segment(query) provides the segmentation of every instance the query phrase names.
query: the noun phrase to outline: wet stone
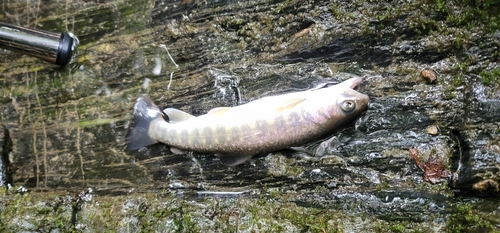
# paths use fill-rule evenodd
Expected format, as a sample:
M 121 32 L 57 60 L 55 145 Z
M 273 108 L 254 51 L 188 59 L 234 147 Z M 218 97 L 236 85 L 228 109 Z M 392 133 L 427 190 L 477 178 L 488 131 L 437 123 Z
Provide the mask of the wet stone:
M 58 69 L 36 58 L 0 50 L 0 123 L 9 129 L 11 150 L 6 154 L 4 134 L 0 172 L 0 231 L 27 232 L 116 231 L 167 232 L 178 231 L 201 232 L 404 232 L 408 231 L 435 232 L 498 232 L 498 192 L 500 152 L 498 54 L 498 4 L 490 0 L 475 4 L 470 1 L 449 1 L 445 4 L 429 1 L 407 1 L 395 3 L 376 1 L 302 1 L 298 4 L 284 1 L 208 1 L 121 0 L 111 1 L 3 1 L 1 21 L 56 32 L 71 30 L 80 40 L 80 50 L 66 69 Z M 235 168 L 223 165 L 215 155 L 207 153 L 172 154 L 166 145 L 155 145 L 136 151 L 126 151 L 126 134 L 133 123 L 133 103 L 139 96 L 148 95 L 160 106 L 180 109 L 197 116 L 217 107 L 230 107 L 266 96 L 307 90 L 324 83 L 338 83 L 354 75 L 363 77 L 363 83 L 356 89 L 370 97 L 370 106 L 362 116 L 337 131 L 290 150 L 260 154 Z M 80 206 L 63 201 L 76 198 L 82 187 L 95 189 L 96 196 Z M 215 126 L 200 130 L 208 136 L 206 143 L 214 143 L 226 130 Z M 414 147 L 420 151 L 419 164 L 407 152 Z M 293 114 L 284 118 L 300 121 L 304 116 Z M 247 141 L 260 140 L 265 135 L 250 135 Z M 5 171 L 11 174 L 9 185 L 5 184 Z M 259 122 L 264 132 L 269 132 L 267 123 Z M 180 141 L 186 135 L 178 131 Z

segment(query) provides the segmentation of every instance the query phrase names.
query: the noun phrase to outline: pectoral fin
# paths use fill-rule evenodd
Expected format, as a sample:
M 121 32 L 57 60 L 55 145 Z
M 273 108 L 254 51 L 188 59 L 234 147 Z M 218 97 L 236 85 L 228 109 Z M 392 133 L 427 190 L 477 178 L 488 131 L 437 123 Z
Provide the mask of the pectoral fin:
M 235 166 L 243 163 L 253 157 L 253 155 L 244 155 L 226 154 L 214 154 L 218 157 L 219 157 L 222 163 L 228 166 Z
M 183 111 L 173 108 L 167 108 L 162 111 L 168 116 L 169 120 L 169 123 L 178 123 L 191 118 L 195 118 L 196 117 L 192 115 Z

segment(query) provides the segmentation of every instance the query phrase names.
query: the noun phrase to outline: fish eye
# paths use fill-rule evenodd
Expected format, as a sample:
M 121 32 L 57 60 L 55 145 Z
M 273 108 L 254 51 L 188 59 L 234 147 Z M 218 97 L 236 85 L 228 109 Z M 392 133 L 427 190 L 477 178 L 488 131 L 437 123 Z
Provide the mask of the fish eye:
M 354 111 L 356 107 L 356 103 L 354 101 L 350 100 L 347 100 L 341 103 L 341 108 L 343 111 L 348 113 Z

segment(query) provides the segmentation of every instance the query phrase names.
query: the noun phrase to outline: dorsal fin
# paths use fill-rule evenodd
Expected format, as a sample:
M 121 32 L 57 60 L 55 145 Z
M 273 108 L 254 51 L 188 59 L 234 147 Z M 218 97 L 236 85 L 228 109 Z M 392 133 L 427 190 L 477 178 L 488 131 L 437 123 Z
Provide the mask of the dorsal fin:
M 304 101 L 309 97 L 309 93 L 303 92 L 297 92 L 293 93 L 289 93 L 281 95 L 264 97 L 253 101 L 249 103 L 253 108 L 262 109 L 266 109 L 269 111 L 274 111 L 279 112 L 290 109 L 298 105 Z
M 219 107 L 217 108 L 211 109 L 207 114 L 207 115 L 218 116 L 225 114 L 228 110 L 233 109 L 230 107 Z
M 277 111 L 281 111 L 290 109 L 294 107 L 303 102 L 303 101 L 307 99 L 303 97 L 299 97 L 295 98 L 291 98 L 284 101 L 283 100 L 283 104 L 278 108 L 277 107 Z
M 172 124 L 178 123 L 191 118 L 195 118 L 196 117 L 192 115 L 183 111 L 173 108 L 167 108 L 162 111 L 168 116 L 169 119 L 169 123 L 174 123 Z

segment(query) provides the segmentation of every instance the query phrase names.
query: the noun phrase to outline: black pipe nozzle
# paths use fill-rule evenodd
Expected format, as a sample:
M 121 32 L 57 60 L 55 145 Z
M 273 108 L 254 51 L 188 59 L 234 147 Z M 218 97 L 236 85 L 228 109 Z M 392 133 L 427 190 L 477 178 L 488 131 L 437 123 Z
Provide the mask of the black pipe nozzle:
M 78 39 L 73 34 L 64 32 L 62 33 L 57 33 L 34 29 L 30 29 L 4 23 L 0 23 L 0 48 L 2 48 L 27 55 L 36 57 L 54 64 L 64 67 L 71 61 L 73 53 L 78 45 Z

